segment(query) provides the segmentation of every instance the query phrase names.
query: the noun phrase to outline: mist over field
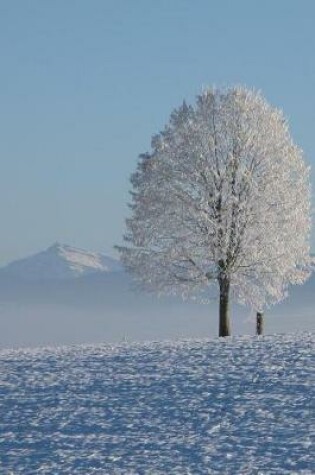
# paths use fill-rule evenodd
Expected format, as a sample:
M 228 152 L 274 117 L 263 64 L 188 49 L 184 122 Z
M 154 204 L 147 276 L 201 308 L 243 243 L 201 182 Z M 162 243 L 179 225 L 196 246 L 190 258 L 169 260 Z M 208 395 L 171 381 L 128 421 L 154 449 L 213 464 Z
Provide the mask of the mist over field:
M 14 274 L 10 267 L 10 277 L 5 268 L 0 273 L 0 347 L 8 347 L 54 345 L 82 343 L 157 340 L 206 337 L 216 337 L 218 330 L 218 301 L 214 300 L 209 304 L 204 305 L 175 298 L 162 298 L 142 292 L 135 291 L 132 279 L 118 266 L 117 262 L 112 261 L 113 268 L 102 272 L 86 273 L 64 278 L 52 276 L 45 267 L 40 270 L 46 277 L 39 280 L 39 276 L 33 278 L 29 267 L 27 274 L 19 268 Z M 315 277 L 314 275 L 302 286 L 291 287 L 289 297 L 282 303 L 265 311 L 265 334 L 290 333 L 296 331 L 311 331 L 315 329 L 313 306 L 315 290 Z M 255 331 L 255 315 L 248 308 L 235 305 L 232 310 L 232 324 L 233 334 L 241 334 L 253 335 Z M 39 262 L 36 254 L 35 261 Z

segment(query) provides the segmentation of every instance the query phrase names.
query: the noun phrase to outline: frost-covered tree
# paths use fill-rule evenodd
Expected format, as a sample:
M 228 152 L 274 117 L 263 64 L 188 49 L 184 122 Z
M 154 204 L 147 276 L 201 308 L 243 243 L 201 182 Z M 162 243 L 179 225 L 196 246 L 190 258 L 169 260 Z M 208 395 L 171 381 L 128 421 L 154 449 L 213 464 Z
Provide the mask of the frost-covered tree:
M 219 291 L 219 336 L 230 335 L 229 307 L 230 295 L 239 302 L 260 309 L 284 298 L 289 284 L 303 283 L 309 274 L 310 194 L 309 169 L 304 162 L 301 150 L 292 142 L 287 124 L 280 111 L 270 106 L 259 93 L 243 88 L 237 87 L 226 90 L 207 90 L 197 97 L 196 105 L 189 106 L 185 103 L 173 112 L 165 129 L 152 139 L 152 152 L 141 155 L 137 169 L 131 178 L 132 190 L 131 216 L 127 221 L 126 246 L 119 247 L 122 261 L 145 287 L 169 294 L 180 294 L 184 297 L 205 298 L 211 285 L 216 285 Z

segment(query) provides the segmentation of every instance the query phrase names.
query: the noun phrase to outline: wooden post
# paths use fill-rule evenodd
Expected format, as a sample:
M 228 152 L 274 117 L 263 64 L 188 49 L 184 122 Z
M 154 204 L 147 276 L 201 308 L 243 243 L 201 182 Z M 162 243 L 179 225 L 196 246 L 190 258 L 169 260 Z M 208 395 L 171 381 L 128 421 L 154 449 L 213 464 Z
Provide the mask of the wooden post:
M 261 312 L 257 312 L 256 317 L 256 335 L 260 336 L 261 335 L 263 334 L 263 313 Z

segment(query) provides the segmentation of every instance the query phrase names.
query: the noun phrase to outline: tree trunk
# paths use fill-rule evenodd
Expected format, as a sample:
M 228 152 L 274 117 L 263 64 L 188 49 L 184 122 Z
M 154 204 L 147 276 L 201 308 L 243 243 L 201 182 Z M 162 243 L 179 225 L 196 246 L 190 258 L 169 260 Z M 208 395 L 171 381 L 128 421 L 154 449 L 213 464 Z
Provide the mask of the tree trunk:
M 223 337 L 230 336 L 231 332 L 230 331 L 229 298 L 230 282 L 228 278 L 222 278 L 219 280 L 220 294 L 219 320 L 219 337 Z

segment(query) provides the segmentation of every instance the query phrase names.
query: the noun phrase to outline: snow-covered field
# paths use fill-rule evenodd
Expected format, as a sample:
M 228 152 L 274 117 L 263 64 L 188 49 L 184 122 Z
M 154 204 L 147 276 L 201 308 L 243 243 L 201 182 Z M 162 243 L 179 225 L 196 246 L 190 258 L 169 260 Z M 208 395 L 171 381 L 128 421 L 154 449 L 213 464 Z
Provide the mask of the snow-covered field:
M 304 334 L 157 343 L 86 346 L 24 350 L 1 350 L 0 355 L 0 474 L 65 474 L 181 474 L 231 474 L 235 475 L 256 474 L 308 474 L 315 473 L 311 452 L 311 442 L 314 432 L 314 334 Z

